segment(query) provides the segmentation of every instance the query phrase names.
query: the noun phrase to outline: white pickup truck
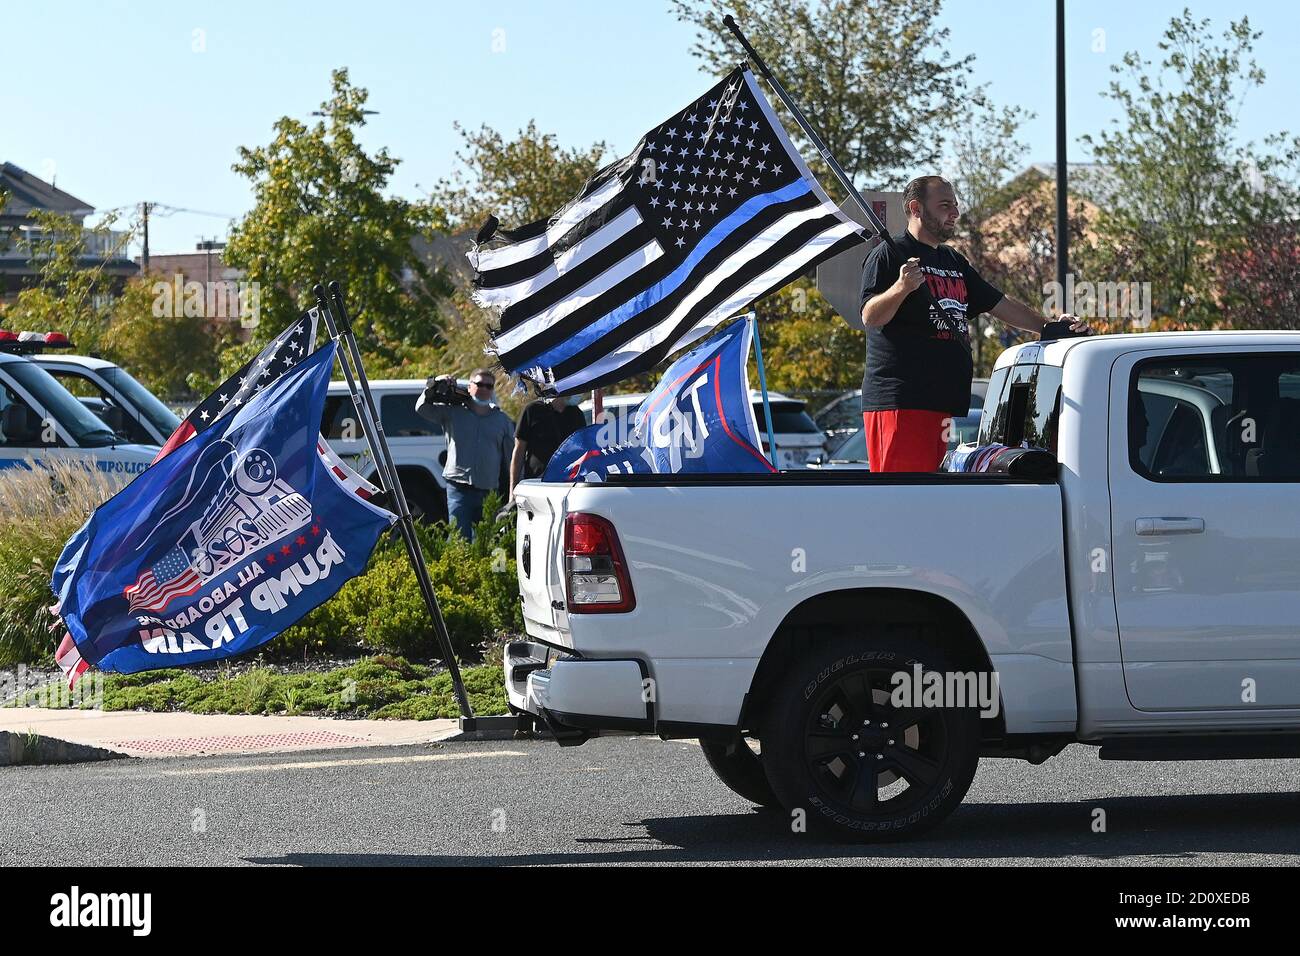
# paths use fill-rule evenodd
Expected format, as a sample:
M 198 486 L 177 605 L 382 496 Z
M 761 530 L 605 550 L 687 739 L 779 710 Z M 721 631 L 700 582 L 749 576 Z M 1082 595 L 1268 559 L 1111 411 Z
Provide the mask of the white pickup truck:
M 1300 332 L 1102 335 L 1019 346 L 998 359 L 981 418 L 980 441 L 1039 446 L 1057 455 L 1054 478 L 985 474 L 872 474 L 861 471 L 794 471 L 771 475 L 610 476 L 604 483 L 518 485 L 518 569 L 527 637 L 508 648 L 505 669 L 511 709 L 544 722 L 562 745 L 617 731 L 699 739 L 708 762 L 729 787 L 758 804 L 783 808 L 846 840 L 896 839 L 931 827 L 958 806 L 983 755 L 1044 761 L 1074 741 L 1099 747 L 1102 759 L 1193 759 L 1300 756 Z

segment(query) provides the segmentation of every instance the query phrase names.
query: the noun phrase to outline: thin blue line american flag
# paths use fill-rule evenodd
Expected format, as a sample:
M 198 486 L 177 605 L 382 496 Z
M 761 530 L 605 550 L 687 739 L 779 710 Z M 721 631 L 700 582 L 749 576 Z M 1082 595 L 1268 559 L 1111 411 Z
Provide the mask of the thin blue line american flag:
M 475 301 L 499 315 L 489 349 L 507 370 L 534 382 L 544 394 L 568 394 L 621 380 L 644 371 L 819 262 L 863 241 L 861 229 L 835 206 L 805 164 L 748 68 L 740 67 L 689 106 L 648 133 L 631 154 L 599 171 L 573 201 L 549 218 L 508 232 L 489 220 L 468 257 L 475 272 Z

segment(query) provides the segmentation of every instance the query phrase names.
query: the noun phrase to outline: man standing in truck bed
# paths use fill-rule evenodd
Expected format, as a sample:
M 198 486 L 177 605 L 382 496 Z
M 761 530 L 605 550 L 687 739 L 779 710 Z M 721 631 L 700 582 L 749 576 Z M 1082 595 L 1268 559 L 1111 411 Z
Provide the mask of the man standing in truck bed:
M 871 252 L 864 267 L 862 318 L 867 330 L 867 361 L 862 390 L 862 406 L 869 467 L 872 472 L 933 472 L 939 468 L 947 448 L 952 419 L 968 414 L 973 367 L 969 331 L 973 317 L 986 312 L 1015 329 L 1040 333 L 1048 319 L 987 283 L 963 256 L 944 243 L 955 234 L 959 212 L 953 186 L 939 176 L 914 178 L 904 189 L 903 204 L 908 217 L 908 231 L 894 237 L 897 253 L 883 242 Z M 1086 331 L 1088 326 L 1071 316 L 1061 316 L 1072 321 L 1071 331 Z M 941 308 L 936 309 L 920 286 L 926 284 Z

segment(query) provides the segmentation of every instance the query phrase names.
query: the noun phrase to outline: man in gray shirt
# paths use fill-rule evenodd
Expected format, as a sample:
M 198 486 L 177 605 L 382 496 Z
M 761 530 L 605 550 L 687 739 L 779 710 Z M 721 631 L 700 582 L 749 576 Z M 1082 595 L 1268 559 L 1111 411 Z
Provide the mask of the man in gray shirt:
M 479 368 L 470 375 L 469 400 L 467 404 L 449 404 L 446 396 L 451 390 L 435 383 L 455 384 L 451 375 L 439 376 L 430 382 L 416 403 L 416 411 L 424 417 L 442 426 L 448 434 L 449 444 L 443 475 L 447 482 L 447 501 L 449 518 L 467 540 L 472 540 L 473 525 L 483 517 L 484 500 L 489 492 L 498 488 L 504 464 L 510 459 L 514 442 L 514 425 L 510 418 L 492 403 L 496 379 L 490 370 Z

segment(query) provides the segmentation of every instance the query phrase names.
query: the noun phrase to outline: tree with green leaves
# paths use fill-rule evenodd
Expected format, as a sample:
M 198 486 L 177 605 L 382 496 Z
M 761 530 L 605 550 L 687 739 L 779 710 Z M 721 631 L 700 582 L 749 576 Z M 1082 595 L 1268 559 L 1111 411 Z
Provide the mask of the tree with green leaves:
M 456 125 L 464 143 L 457 153 L 460 169 L 438 183 L 431 198 L 446 229 L 461 234 L 467 250 L 469 240 L 490 214 L 497 216 L 504 228 L 513 228 L 550 216 L 575 197 L 600 168 L 608 149 L 602 141 L 585 148 L 562 148 L 554 134 L 540 132 L 532 120 L 511 139 L 486 126 L 472 132 Z M 471 301 L 466 283 L 462 282 L 446 302 L 441 358 L 444 371 L 460 370 L 462 374 L 488 362 L 484 352 L 492 316 Z M 507 412 L 518 415 L 528 396 L 502 389 L 496 399 Z
M 115 220 L 111 215 L 93 227 L 85 227 L 73 218 L 46 211 L 36 211 L 30 217 L 34 226 L 30 238 L 17 239 L 17 245 L 35 266 L 36 282 L 19 293 L 16 300 L 3 311 L 4 322 L 16 328 L 63 331 L 81 350 L 90 351 L 99 348 L 114 293 L 120 281 L 104 271 L 108 259 L 123 257 L 131 232 L 114 233 L 111 228 Z M 95 247 L 110 249 L 105 255 L 91 255 L 91 239 L 100 238 Z
M 412 247 L 417 237 L 432 238 L 440 222 L 436 208 L 428 201 L 413 202 L 386 194 L 398 162 L 385 148 L 370 154 L 359 143 L 368 92 L 351 84 L 346 68 L 331 73 L 332 96 L 321 105 L 322 120 L 310 125 L 286 115 L 274 124 L 275 136 L 268 145 L 241 149 L 233 169 L 252 183 L 255 205 L 232 231 L 223 256 L 228 265 L 242 270 L 259 291 L 259 322 L 247 347 L 229 350 L 223 358 L 223 374 L 236 369 L 313 302 L 310 289 L 318 280 L 337 279 L 342 283 L 358 339 L 378 370 L 414 366 L 424 375 L 435 356 L 441 333 L 440 302 L 451 290 L 443 271 L 429 268 Z
M 100 339 L 100 349 L 105 357 L 126 369 L 153 393 L 167 400 L 187 401 L 201 397 L 204 392 L 193 385 L 218 378 L 220 357 L 224 347 L 235 345 L 234 330 L 224 321 L 212 322 L 202 317 L 186 316 L 177 309 L 169 308 L 157 293 L 157 277 L 146 275 L 129 280 L 112 304 L 109 319 Z
M 698 28 L 694 53 L 712 73 L 722 76 L 745 58 L 744 51 L 721 21 L 729 12 L 854 181 L 879 189 L 900 185 L 937 164 L 955 113 L 960 115 L 974 56 L 953 59 L 945 49 L 949 30 L 937 26 L 940 4 L 934 0 L 813 0 L 807 3 L 784 0 L 669 0 L 677 18 Z M 779 100 L 773 103 L 797 143 L 809 145 Z M 804 150 L 820 175 L 819 159 Z
M 1091 279 L 1151 282 L 1153 315 L 1189 327 L 1221 325 L 1237 293 L 1219 280 L 1226 263 L 1245 262 L 1273 226 L 1292 220 L 1300 206 L 1295 173 L 1300 155 L 1300 140 L 1280 132 L 1266 137 L 1261 147 L 1237 141 L 1237 117 L 1247 92 L 1262 85 L 1266 77 L 1251 55 L 1259 35 L 1244 17 L 1215 37 L 1208 19 L 1197 20 L 1187 10 L 1171 20 L 1158 45 L 1161 57 L 1158 65 L 1133 51 L 1113 67 L 1117 75 L 1106 95 L 1118 105 L 1120 114 L 1108 130 L 1081 139 L 1110 171 L 1096 200 L 1101 208 L 1095 223 L 1096 243 L 1078 254 Z
M 539 132 L 533 120 L 512 139 L 507 141 L 501 133 L 485 125 L 474 132 L 454 124 L 464 143 L 456 155 L 462 167 L 438 183 L 433 199 L 443 212 L 450 229 L 476 231 L 489 215 L 496 215 L 504 228 L 512 228 L 548 217 L 580 193 L 587 181 L 598 171 L 608 148 L 603 141 L 584 149 L 563 149 L 554 134 Z

